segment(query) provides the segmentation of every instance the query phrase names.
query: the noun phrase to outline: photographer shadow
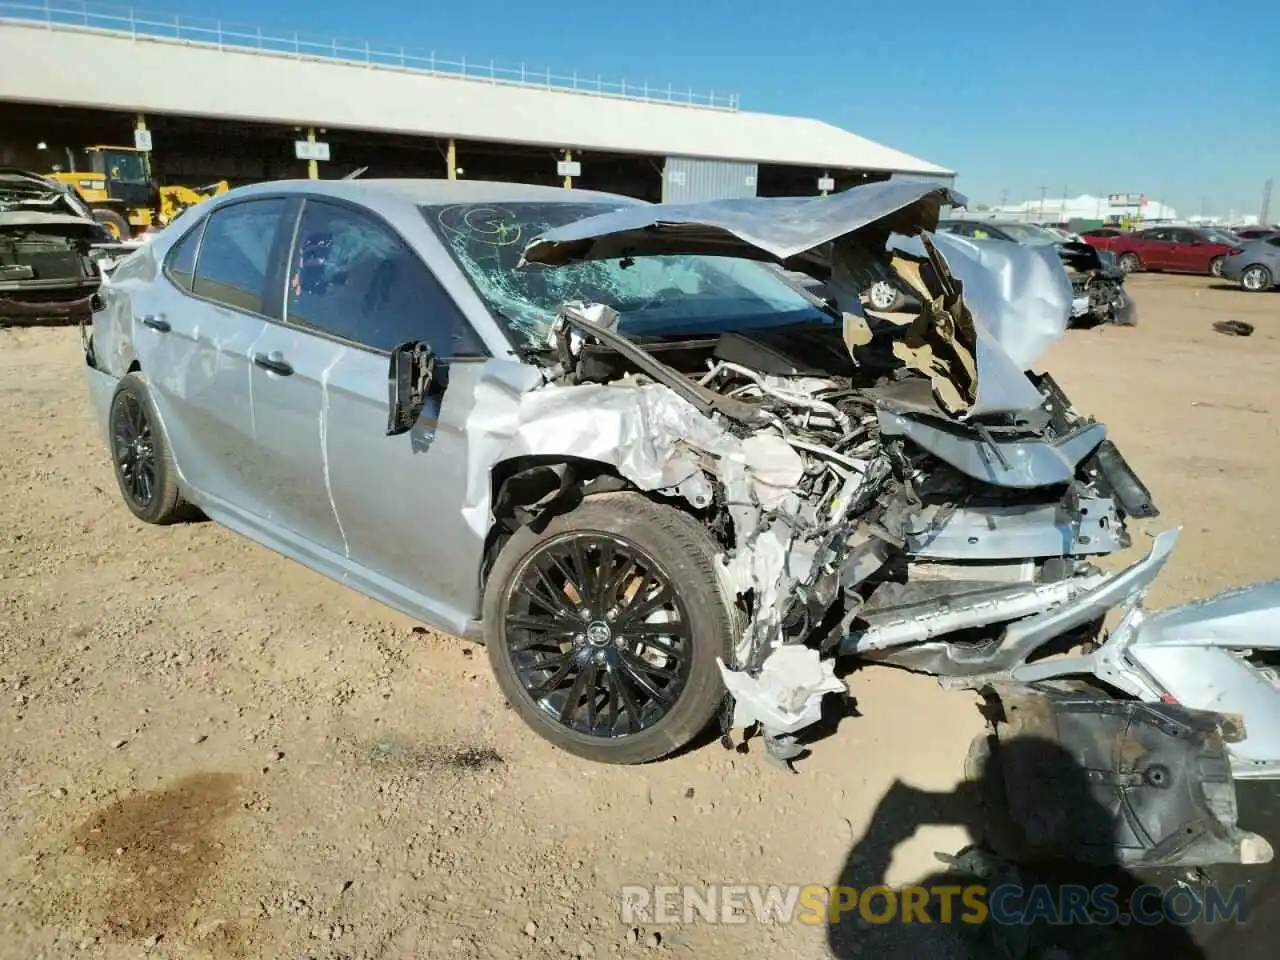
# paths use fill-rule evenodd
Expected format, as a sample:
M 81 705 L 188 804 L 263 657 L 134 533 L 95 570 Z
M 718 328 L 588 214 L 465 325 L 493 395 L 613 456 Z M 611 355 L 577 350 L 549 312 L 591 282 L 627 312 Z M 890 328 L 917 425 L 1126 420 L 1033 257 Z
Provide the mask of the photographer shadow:
M 1121 865 L 1116 854 L 1116 816 L 1096 799 L 1087 773 L 1061 745 L 1036 736 L 1020 736 L 998 742 L 999 763 L 993 762 L 990 749 L 972 754 L 970 778 L 950 792 L 931 792 L 895 782 L 878 804 L 866 833 L 851 849 L 836 884 L 858 891 L 854 908 L 828 913 L 828 945 L 835 958 L 927 957 L 931 960 L 1023 960 L 1105 960 L 1152 955 L 1187 960 L 1207 957 L 1187 927 L 1166 920 L 1158 923 L 1125 921 L 1125 912 L 1139 887 L 1160 881 L 1148 876 L 1145 880 Z M 935 873 L 893 893 L 896 910 L 889 914 L 884 888 L 894 849 L 926 824 L 960 825 L 974 841 Z M 1041 785 L 1031 823 L 1015 821 L 1007 796 L 1004 770 L 1023 770 Z M 1112 923 L 1086 903 L 1076 909 L 1093 913 L 1089 922 L 1061 922 L 1068 914 L 1057 907 L 1105 884 L 1114 890 Z M 1029 834 L 1054 839 L 1072 850 L 1072 860 L 1027 856 Z M 864 907 L 863 894 L 870 888 L 881 888 Z M 1178 871 L 1165 871 L 1162 886 L 1168 886 Z M 1146 908 L 1159 911 L 1158 897 Z M 914 910 L 906 901 L 914 895 Z

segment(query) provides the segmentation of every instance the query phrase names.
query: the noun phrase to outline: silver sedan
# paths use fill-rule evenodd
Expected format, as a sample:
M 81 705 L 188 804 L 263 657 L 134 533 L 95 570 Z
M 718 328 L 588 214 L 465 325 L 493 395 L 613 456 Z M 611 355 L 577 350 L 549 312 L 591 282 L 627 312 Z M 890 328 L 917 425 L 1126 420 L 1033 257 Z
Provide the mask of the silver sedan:
M 1265 291 L 1280 283 L 1280 235 L 1243 242 L 1229 253 L 1223 264 L 1221 278 L 1239 283 L 1245 291 L 1256 292 Z
M 819 307 L 757 263 L 698 256 L 663 257 L 661 265 L 591 265 L 569 270 L 517 269 L 524 245 L 543 230 L 637 202 L 587 191 L 461 181 L 300 181 L 241 188 L 189 211 L 119 267 L 105 289 L 86 344 L 86 373 L 126 505 L 140 520 L 162 524 L 182 517 L 188 504 L 235 531 L 441 630 L 486 639 L 501 687 L 528 723 L 564 748 L 607 762 L 638 762 L 667 754 L 694 737 L 725 702 L 718 662 L 735 639 L 735 612 L 718 590 L 716 557 L 723 551 L 706 527 L 594 466 L 561 455 L 547 468 L 537 454 L 561 452 L 571 441 L 567 429 L 549 428 L 535 449 L 522 449 L 501 416 L 545 377 L 531 357 L 549 353 L 548 332 L 561 302 L 606 300 L 678 329 L 750 316 L 787 324 L 821 317 Z M 600 425 L 572 409 L 602 411 L 621 391 L 600 387 L 593 394 L 539 394 L 566 407 L 558 422 L 598 434 Z M 612 455 L 654 445 L 643 421 L 624 411 L 613 434 L 580 440 L 574 451 L 608 443 Z M 561 489 L 598 494 L 549 524 L 529 522 Z M 427 366 L 397 346 L 428 343 Z M 665 389 L 643 391 L 652 414 Z

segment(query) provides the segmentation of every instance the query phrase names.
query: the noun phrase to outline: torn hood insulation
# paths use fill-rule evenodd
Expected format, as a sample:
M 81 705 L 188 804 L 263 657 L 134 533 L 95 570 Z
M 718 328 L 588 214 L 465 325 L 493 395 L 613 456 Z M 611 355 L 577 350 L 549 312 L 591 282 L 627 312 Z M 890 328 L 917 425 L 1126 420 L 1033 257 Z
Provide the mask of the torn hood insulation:
M 932 235 L 942 205 L 964 202 L 948 189 L 924 183 L 888 181 L 818 198 L 749 198 L 698 203 L 629 206 L 553 229 L 532 240 L 524 252 L 524 261 L 552 266 L 580 261 L 682 253 L 727 256 L 769 261 L 829 279 L 845 322 L 845 342 L 852 353 L 872 339 L 853 281 L 870 258 L 886 261 L 922 304 L 921 314 L 905 324 L 901 317 L 887 321 L 906 327 L 893 347 L 897 358 L 930 377 L 940 407 L 956 417 L 1019 412 L 1036 408 L 1042 398 L 1023 373 L 1068 328 L 1073 296 L 1070 283 L 1054 252 L 1008 244 L 1008 250 L 983 249 L 946 234 Z

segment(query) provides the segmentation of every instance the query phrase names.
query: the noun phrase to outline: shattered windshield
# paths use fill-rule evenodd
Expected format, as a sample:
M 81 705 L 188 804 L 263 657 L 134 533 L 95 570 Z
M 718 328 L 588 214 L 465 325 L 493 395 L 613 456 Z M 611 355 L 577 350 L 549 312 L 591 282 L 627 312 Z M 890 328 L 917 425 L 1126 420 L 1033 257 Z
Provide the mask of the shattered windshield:
M 634 336 L 666 336 L 708 333 L 759 326 L 831 320 L 808 300 L 764 267 L 746 260 L 696 255 L 643 256 L 632 259 L 595 261 L 552 268 L 534 264 L 518 267 L 525 245 L 546 230 L 618 208 L 611 204 L 560 202 L 523 202 L 496 204 L 467 204 L 424 208 L 424 212 L 485 303 L 528 347 L 544 347 L 558 305 L 570 301 L 604 303 L 620 312 L 619 331 Z

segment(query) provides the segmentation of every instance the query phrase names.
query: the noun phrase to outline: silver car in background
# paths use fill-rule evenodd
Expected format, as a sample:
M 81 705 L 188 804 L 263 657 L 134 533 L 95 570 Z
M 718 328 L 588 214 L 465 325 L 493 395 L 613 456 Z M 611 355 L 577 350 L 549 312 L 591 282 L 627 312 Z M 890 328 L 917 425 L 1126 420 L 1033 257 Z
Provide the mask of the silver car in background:
M 1223 279 L 1239 283 L 1244 290 L 1252 292 L 1266 291 L 1280 283 L 1280 234 L 1241 242 L 1229 252 L 1223 264 L 1221 275 Z

